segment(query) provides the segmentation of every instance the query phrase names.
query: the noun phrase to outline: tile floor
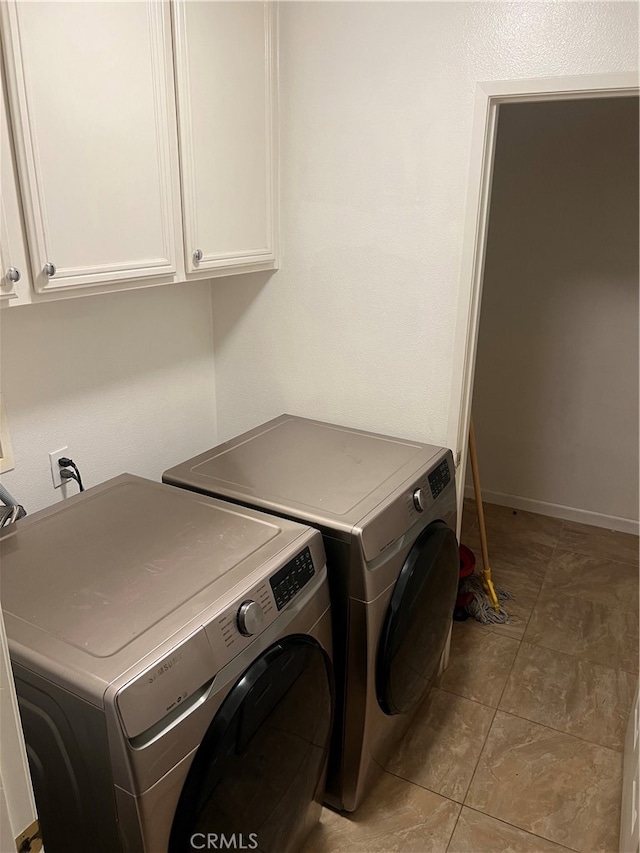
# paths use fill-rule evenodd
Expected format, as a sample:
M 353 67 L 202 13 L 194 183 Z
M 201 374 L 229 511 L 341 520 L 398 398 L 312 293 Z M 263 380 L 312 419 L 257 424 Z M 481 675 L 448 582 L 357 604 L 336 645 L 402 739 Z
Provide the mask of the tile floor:
M 483 626 L 472 620 L 454 625 L 450 665 L 430 695 L 363 806 L 353 816 L 342 816 L 325 809 L 320 823 L 308 840 L 303 853 L 346 853 L 350 851 L 415 851 L 422 853 L 535 853 L 539 851 L 618 851 L 623 741 L 638 673 L 638 538 L 487 504 L 485 511 L 494 581 L 518 596 L 508 607 L 513 619 L 508 625 Z M 473 502 L 465 501 L 462 541 L 480 555 L 479 535 Z

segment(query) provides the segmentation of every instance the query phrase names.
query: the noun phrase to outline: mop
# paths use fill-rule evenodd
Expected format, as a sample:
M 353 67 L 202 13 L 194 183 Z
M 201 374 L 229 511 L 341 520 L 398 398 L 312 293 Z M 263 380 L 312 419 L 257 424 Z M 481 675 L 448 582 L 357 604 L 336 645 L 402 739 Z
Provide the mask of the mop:
M 489 561 L 484 514 L 480 482 L 473 420 L 470 421 L 469 446 L 476 504 L 480 534 L 483 568 L 481 576 L 472 575 L 461 582 L 461 592 L 470 592 L 475 595 L 466 608 L 470 615 L 480 622 L 489 624 L 494 623 L 506 623 L 511 619 L 500 603 L 514 598 L 512 594 L 493 583 Z

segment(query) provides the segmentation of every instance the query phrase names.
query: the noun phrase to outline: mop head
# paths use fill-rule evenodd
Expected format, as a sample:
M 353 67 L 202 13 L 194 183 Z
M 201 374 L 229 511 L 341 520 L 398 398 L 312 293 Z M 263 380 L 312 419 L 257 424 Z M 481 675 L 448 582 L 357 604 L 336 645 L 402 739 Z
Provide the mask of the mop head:
M 501 607 L 501 602 L 514 599 L 513 594 L 494 584 L 494 588 L 499 602 L 499 610 L 495 610 L 484 589 L 482 579 L 476 575 L 471 575 L 460 583 L 460 591 L 473 593 L 473 598 L 466 608 L 469 614 L 479 622 L 487 624 L 497 623 L 502 624 L 510 621 L 510 615 Z

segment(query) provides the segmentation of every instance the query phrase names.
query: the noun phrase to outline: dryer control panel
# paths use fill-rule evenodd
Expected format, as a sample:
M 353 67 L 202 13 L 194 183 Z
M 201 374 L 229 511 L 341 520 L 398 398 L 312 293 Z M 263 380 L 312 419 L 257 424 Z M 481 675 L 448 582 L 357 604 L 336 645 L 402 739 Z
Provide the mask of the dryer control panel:
M 371 515 L 363 525 L 362 536 L 362 545 L 364 557 L 367 562 L 373 562 L 388 548 L 397 541 L 417 522 L 422 521 L 426 524 L 435 511 L 440 517 L 445 511 L 442 501 L 447 507 L 451 501 L 451 489 L 454 483 L 454 469 L 452 453 L 443 447 L 440 452 L 421 473 L 402 492 L 398 497 L 385 507 Z
M 452 480 L 453 462 L 451 451 L 446 451 L 444 457 L 424 476 L 407 491 L 404 497 L 404 502 L 407 509 L 407 522 L 412 523 L 418 520 L 420 514 L 432 507 Z M 420 504 L 416 500 L 416 493 L 420 493 L 421 499 Z
M 440 493 L 448 484 L 451 480 L 451 476 L 447 459 L 446 458 L 428 475 L 428 481 L 432 496 L 434 500 L 437 498 Z

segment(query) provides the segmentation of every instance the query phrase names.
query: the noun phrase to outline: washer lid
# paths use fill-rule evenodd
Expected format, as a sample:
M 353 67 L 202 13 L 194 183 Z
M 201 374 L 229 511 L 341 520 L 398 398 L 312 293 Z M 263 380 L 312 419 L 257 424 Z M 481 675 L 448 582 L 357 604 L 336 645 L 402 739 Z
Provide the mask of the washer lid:
M 59 504 L 44 513 L 24 520 L 28 522 L 0 542 L 2 574 L 2 604 L 4 611 L 94 657 L 111 656 L 223 577 L 281 532 L 279 520 L 253 515 L 249 511 L 165 486 L 129 477 Z M 218 584 L 214 600 L 229 584 Z
M 315 523 L 331 525 L 334 520 L 344 529 L 349 529 L 438 452 L 439 448 L 288 415 L 284 415 L 166 472 L 163 476 L 164 481 L 252 503 L 263 508 L 276 510 Z

